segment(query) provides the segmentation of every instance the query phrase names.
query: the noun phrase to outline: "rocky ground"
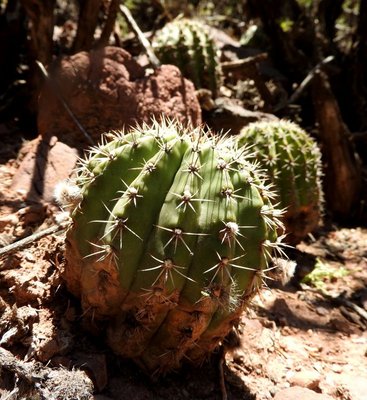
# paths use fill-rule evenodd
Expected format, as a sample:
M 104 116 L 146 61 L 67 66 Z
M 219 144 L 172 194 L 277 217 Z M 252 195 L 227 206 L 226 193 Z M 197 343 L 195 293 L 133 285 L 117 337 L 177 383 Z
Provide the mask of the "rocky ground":
M 220 351 L 207 364 L 195 368 L 188 366 L 157 381 L 142 374 L 136 366 L 113 355 L 100 338 L 95 338 L 84 331 L 78 301 L 68 294 L 60 277 L 63 267 L 63 232 L 54 233 L 0 258 L 0 399 L 88 399 L 93 391 L 94 400 L 123 399 L 224 399 L 226 394 L 228 399 L 324 400 L 328 399 L 349 400 L 362 400 L 366 398 L 367 378 L 367 229 L 359 227 L 345 228 L 330 225 L 299 246 L 291 255 L 291 261 L 279 261 L 285 273 L 276 275 L 268 283 L 270 289 L 265 289 L 256 297 L 238 329 L 239 342 L 225 344 L 224 361 Z M 3 125 L 0 129 L 2 144 L 0 151 L 0 246 L 5 246 L 31 234 L 54 225 L 59 210 L 54 204 L 40 203 L 38 198 L 26 196 L 30 189 L 22 184 L 14 185 L 14 177 L 27 173 L 23 162 L 31 150 L 21 150 L 21 135 L 10 133 Z

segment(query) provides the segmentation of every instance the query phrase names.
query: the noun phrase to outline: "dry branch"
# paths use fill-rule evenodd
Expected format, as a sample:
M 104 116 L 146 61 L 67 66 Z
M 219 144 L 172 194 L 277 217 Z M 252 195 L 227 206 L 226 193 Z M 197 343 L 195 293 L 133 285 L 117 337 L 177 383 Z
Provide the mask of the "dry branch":
M 42 63 L 47 64 L 51 61 L 52 57 L 53 43 L 54 17 L 54 9 L 56 2 L 55 0 L 22 0 L 21 3 L 25 10 L 29 20 L 29 25 L 32 53 L 32 57 L 41 61 Z
M 265 108 L 266 111 L 271 111 L 272 106 L 274 102 L 273 97 L 271 93 L 265 83 L 259 71 L 258 67 L 258 63 L 268 59 L 268 53 L 262 53 L 251 57 L 234 61 L 225 62 L 221 63 L 222 70 L 226 73 L 230 72 L 232 76 L 238 80 L 246 77 L 252 79 L 257 89 L 265 103 L 266 107 Z
M 288 104 L 294 103 L 301 95 L 306 88 L 308 87 L 312 80 L 322 67 L 327 64 L 334 60 L 334 56 L 328 56 L 314 67 L 307 75 L 306 77 L 300 84 L 295 91 L 291 96 L 288 101 Z
M 90 50 L 93 44 L 94 34 L 98 21 L 98 16 L 101 5 L 101 0 L 85 0 L 81 1 L 77 32 L 74 42 L 73 47 L 74 52 L 78 52 L 82 50 Z
M 35 233 L 16 242 L 6 246 L 0 249 L 0 258 L 5 255 L 8 255 L 26 247 L 36 241 L 48 235 L 63 231 L 66 227 L 65 223 L 64 224 L 56 225 L 41 231 Z
M 119 1 L 120 0 L 111 0 L 109 5 L 108 14 L 101 35 L 96 44 L 96 47 L 102 47 L 108 45 L 108 42 L 112 32 L 114 29 L 116 18 L 118 13 Z
M 152 47 L 147 38 L 146 38 L 134 19 L 129 10 L 126 6 L 122 5 L 120 5 L 120 10 L 124 16 L 129 25 L 135 33 L 139 40 L 141 44 L 144 48 L 151 63 L 154 67 L 158 67 L 160 66 L 160 62 L 156 55 L 155 54 Z

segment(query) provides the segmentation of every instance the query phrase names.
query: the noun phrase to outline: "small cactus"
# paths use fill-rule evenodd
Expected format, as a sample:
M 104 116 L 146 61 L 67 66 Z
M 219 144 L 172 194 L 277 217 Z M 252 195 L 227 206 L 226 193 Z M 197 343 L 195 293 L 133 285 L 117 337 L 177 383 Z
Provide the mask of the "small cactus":
M 81 162 L 75 184 L 71 186 L 71 196 L 65 195 L 65 189 L 60 190 L 70 209 L 72 222 L 67 234 L 65 278 L 69 289 L 81 299 L 85 316 L 94 321 L 106 320 L 108 342 L 114 351 L 123 356 L 132 358 L 148 371 L 165 371 L 178 367 L 183 357 L 199 362 L 219 344 L 238 320 L 240 315 L 261 284 L 273 249 L 279 249 L 279 211 L 273 209 L 269 199 L 273 195 L 264 184 L 254 165 L 248 161 L 245 150 L 238 151 L 234 140 L 211 136 L 200 129 L 189 131 L 174 123 L 155 124 L 138 128 L 125 135 L 115 134 L 111 141 L 92 149 L 89 157 Z M 75 195 L 75 185 L 80 188 L 80 195 Z
M 192 81 L 197 89 L 210 89 L 215 97 L 220 83 L 220 66 L 218 56 L 218 50 L 208 31 L 208 27 L 198 21 L 185 19 L 177 19 L 164 26 L 162 30 L 158 32 L 153 43 L 154 48 L 158 57 L 162 63 L 168 64 L 172 64 L 178 67 L 184 76 Z
M 321 186 L 321 153 L 315 141 L 295 123 L 285 120 L 253 123 L 243 129 L 238 137 L 238 145 L 252 146 L 253 159 L 258 161 L 261 167 L 265 168 L 270 182 L 274 185 L 278 193 L 277 200 L 282 208 L 286 209 L 283 220 L 288 236 L 288 242 L 295 244 L 304 238 L 318 226 L 322 209 L 323 192 Z

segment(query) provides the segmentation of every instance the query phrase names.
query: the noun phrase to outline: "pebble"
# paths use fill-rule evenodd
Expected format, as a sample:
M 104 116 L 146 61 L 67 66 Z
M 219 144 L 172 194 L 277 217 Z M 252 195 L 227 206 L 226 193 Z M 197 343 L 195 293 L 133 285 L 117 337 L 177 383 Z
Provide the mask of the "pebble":
M 320 381 L 320 375 L 317 371 L 311 370 L 302 370 L 300 371 L 295 373 L 290 376 L 288 380 L 292 387 L 293 386 L 297 386 L 310 389 L 316 389 L 319 387 Z
M 324 394 L 320 394 L 313 391 L 309 389 L 296 386 L 294 386 L 283 390 L 281 390 L 275 394 L 274 400 L 334 400 L 329 396 Z

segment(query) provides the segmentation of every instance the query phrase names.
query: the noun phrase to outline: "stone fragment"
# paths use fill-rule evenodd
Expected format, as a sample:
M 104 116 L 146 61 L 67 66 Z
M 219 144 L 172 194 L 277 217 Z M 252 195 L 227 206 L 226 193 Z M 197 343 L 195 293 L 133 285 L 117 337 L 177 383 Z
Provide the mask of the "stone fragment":
M 334 400 L 330 396 L 323 394 L 317 393 L 309 389 L 296 386 L 294 386 L 289 388 L 281 390 L 275 394 L 274 400 Z
M 289 383 L 293 386 L 299 386 L 305 388 L 312 389 L 310 390 L 316 389 L 319 387 L 320 379 L 320 375 L 317 371 L 309 369 L 305 370 L 304 370 L 297 372 L 296 372 L 289 377 Z
M 76 150 L 59 141 L 56 137 L 45 139 L 38 137 L 31 142 L 31 145 L 27 145 L 28 152 L 22 160 L 18 169 L 13 178 L 11 186 L 11 190 L 22 194 L 27 201 L 34 202 L 52 202 L 55 188 L 57 183 L 68 178 L 71 174 L 76 163 L 78 154 Z

